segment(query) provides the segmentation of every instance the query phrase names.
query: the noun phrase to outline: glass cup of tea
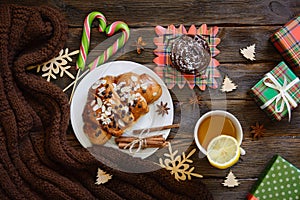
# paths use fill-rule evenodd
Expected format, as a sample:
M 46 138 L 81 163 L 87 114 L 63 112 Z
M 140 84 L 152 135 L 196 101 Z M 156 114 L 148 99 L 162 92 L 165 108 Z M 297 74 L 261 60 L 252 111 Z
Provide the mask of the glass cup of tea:
M 220 110 L 213 110 L 215 111 L 210 111 L 201 116 L 197 122 L 194 129 L 194 136 L 196 144 L 200 151 L 199 157 L 205 157 L 207 153 L 206 149 L 210 141 L 214 138 L 220 135 L 228 135 L 234 137 L 237 141 L 240 146 L 242 142 L 243 138 L 243 131 L 240 123 L 236 117 L 232 114 L 226 111 Z M 240 149 L 241 155 L 245 155 L 245 150 L 240 147 Z

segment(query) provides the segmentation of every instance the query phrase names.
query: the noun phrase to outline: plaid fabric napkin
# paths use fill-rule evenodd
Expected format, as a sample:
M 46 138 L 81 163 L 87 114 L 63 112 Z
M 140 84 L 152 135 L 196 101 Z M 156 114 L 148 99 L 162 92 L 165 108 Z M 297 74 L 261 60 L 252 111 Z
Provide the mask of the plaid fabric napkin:
M 254 97 L 255 101 L 259 104 L 260 107 L 266 111 L 268 115 L 275 119 L 280 120 L 285 116 L 290 113 L 293 108 L 297 107 L 297 105 L 300 101 L 300 82 L 298 77 L 288 68 L 286 64 L 282 60 L 275 68 L 265 75 L 265 77 L 258 82 L 255 86 L 251 88 L 250 95 Z
M 270 40 L 276 48 L 282 55 L 285 60 L 290 66 L 291 67 L 295 68 L 300 67 L 300 16 L 296 17 L 290 21 L 276 32 L 270 37 Z
M 292 200 L 300 199 L 300 170 L 279 155 L 275 155 L 270 162 L 264 171 L 247 196 L 247 200 L 270 200 L 275 199 L 273 200 L 294 199 Z
M 196 84 L 201 90 L 205 90 L 207 86 L 215 89 L 219 87 L 218 83 L 217 78 L 221 77 L 218 69 L 217 68 L 220 64 L 214 57 L 218 55 L 221 52 L 217 49 L 217 45 L 220 43 L 220 39 L 216 37 L 218 31 L 218 27 L 213 27 L 208 29 L 206 23 L 197 29 L 193 24 L 187 32 L 186 28 L 182 24 L 177 28 L 173 25 L 168 26 L 166 29 L 161 26 L 156 26 L 155 30 L 158 37 L 154 38 L 154 42 L 157 47 L 154 52 L 157 57 L 152 61 L 158 65 L 154 70 L 164 81 L 169 89 L 173 88 L 177 84 L 179 88 L 183 88 L 186 83 L 192 90 Z M 179 36 L 185 34 L 189 34 L 193 35 L 197 34 L 201 36 L 206 39 L 209 45 L 212 56 L 211 62 L 210 63 L 206 70 L 199 75 L 186 74 L 178 71 L 171 66 L 171 62 L 170 58 L 172 41 Z

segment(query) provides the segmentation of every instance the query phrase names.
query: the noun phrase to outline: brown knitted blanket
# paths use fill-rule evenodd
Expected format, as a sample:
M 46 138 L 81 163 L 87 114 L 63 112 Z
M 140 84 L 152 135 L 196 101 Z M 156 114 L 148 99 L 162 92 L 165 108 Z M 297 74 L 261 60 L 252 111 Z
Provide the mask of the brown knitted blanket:
M 96 159 L 85 149 L 74 149 L 66 144 L 66 132 L 69 125 L 69 109 L 68 98 L 59 87 L 46 81 L 40 77 L 25 71 L 26 67 L 42 63 L 57 55 L 62 48 L 67 37 L 67 26 L 60 12 L 50 7 L 23 7 L 11 5 L 7 6 L 2 5 L 0 9 L 0 121 L 0 199 L 122 199 L 212 199 L 212 197 L 200 179 L 184 182 L 177 182 L 169 172 L 163 169 L 147 173 L 126 173 L 106 166 Z M 113 152 L 109 149 L 104 148 L 101 151 L 104 155 L 106 151 L 117 160 L 121 158 L 126 166 L 135 165 L 138 161 L 117 151 Z M 113 175 L 110 181 L 102 185 L 95 185 L 96 175 L 98 167 Z M 154 164 L 143 162 L 138 164 L 148 167 Z

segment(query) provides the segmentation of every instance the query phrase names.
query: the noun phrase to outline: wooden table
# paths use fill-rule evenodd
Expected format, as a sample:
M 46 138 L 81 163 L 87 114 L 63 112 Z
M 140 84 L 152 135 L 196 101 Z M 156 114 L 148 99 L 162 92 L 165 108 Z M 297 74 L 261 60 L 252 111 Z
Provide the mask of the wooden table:
M 202 180 L 208 187 L 216 199 L 244 199 L 252 186 L 256 181 L 270 159 L 276 154 L 281 155 L 300 169 L 300 108 L 293 110 L 291 123 L 286 118 L 279 122 L 270 120 L 248 94 L 250 88 L 283 59 L 269 41 L 269 36 L 288 21 L 296 14 L 300 14 L 300 2 L 296 0 L 277 1 L 265 0 L 261 1 L 229 0 L 224 1 L 208 0 L 183 0 L 163 1 L 159 0 L 121 1 L 116 0 L 104 1 L 57 0 L 51 1 L 25 0 L 27 1 L 11 0 L 9 2 L 24 5 L 50 5 L 60 9 L 64 12 L 69 26 L 69 37 L 65 46 L 72 50 L 77 50 L 80 44 L 83 20 L 88 13 L 95 10 L 100 11 L 107 17 L 109 23 L 118 20 L 125 21 L 131 29 L 132 36 L 130 45 L 134 45 L 138 36 L 142 36 L 147 45 L 140 56 L 133 50 L 119 57 L 118 60 L 129 60 L 143 64 L 150 68 L 154 68 L 155 64 L 151 61 L 156 57 L 153 53 L 155 46 L 152 41 L 155 36 L 154 29 L 155 25 L 167 26 L 171 24 L 177 25 L 184 24 L 187 28 L 194 23 L 197 27 L 204 23 L 210 26 L 219 26 L 218 37 L 222 39 L 218 47 L 221 52 L 216 58 L 221 64 L 218 68 L 223 76 L 227 74 L 238 86 L 236 91 L 224 95 L 218 90 L 211 90 L 201 91 L 197 88 L 192 91 L 186 87 L 182 89 L 175 88 L 170 91 L 173 95 L 176 115 L 174 120 L 181 123 L 183 128 L 172 131 L 170 138 L 174 144 L 174 148 L 181 148 L 187 151 L 197 147 L 193 141 L 193 127 L 200 115 L 212 109 L 224 109 L 235 115 L 241 122 L 244 132 L 244 138 L 242 146 L 247 152 L 231 169 L 239 180 L 241 186 L 233 188 L 227 188 L 221 185 L 230 169 L 222 170 L 211 167 L 206 158 L 200 159 L 196 154 L 192 157 L 196 172 L 205 176 Z M 239 49 L 256 43 L 256 60 L 252 62 L 247 60 L 239 53 Z M 264 124 L 266 130 L 264 135 L 259 139 L 253 139 L 249 127 L 257 122 Z M 93 26 L 91 48 L 95 48 L 100 42 L 106 39 L 105 35 L 97 33 L 96 23 Z M 195 106 L 189 104 L 188 100 L 194 93 L 201 96 L 200 104 Z M 80 147 L 80 145 L 71 130 L 68 137 L 70 145 Z M 71 79 L 65 78 L 53 82 L 63 87 L 69 83 Z M 76 73 L 73 68 L 72 73 Z

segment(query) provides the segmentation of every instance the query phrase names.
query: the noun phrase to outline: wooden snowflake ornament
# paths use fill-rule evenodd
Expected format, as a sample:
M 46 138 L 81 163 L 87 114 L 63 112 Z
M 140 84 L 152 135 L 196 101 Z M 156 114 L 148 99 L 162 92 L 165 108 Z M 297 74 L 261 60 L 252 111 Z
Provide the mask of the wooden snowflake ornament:
M 230 187 L 234 187 L 239 185 L 240 184 L 233 173 L 232 172 L 231 170 L 222 184 L 225 186 Z
M 72 60 L 71 56 L 75 55 L 79 53 L 79 50 L 74 51 L 69 53 L 69 49 L 67 48 L 64 50 L 63 48 L 59 53 L 59 55 L 44 63 L 36 66 L 31 66 L 26 69 L 28 70 L 35 69 L 36 67 L 36 71 L 38 74 L 41 70 L 43 72 L 42 77 L 46 77 L 48 82 L 50 82 L 51 78 L 53 79 L 57 79 L 57 78 L 58 73 L 60 77 L 63 77 L 65 74 L 72 79 L 76 79 L 75 78 L 72 73 L 71 74 L 68 70 L 72 67 L 71 66 L 67 64 L 72 61 Z
M 94 184 L 98 185 L 103 184 L 109 181 L 112 177 L 112 175 L 108 174 L 99 168 L 98 169 L 96 183 Z
M 199 174 L 193 172 L 194 168 L 194 167 L 189 168 L 191 166 L 187 163 L 193 163 L 193 160 L 189 159 L 194 153 L 195 153 L 196 149 L 193 149 L 187 156 L 183 151 L 182 155 L 177 155 L 178 151 L 179 150 L 177 150 L 173 152 L 171 145 L 171 143 L 168 143 L 168 145 L 169 153 L 165 153 L 164 156 L 167 157 L 164 161 L 162 158 L 159 158 L 159 165 L 167 170 L 169 170 L 172 175 L 174 175 L 176 180 L 179 181 L 185 181 L 186 179 L 191 180 L 191 176 L 196 176 L 194 177 L 202 178 L 203 176 Z
M 238 86 L 234 83 L 232 81 L 228 76 L 225 76 L 222 86 L 220 90 L 223 92 L 230 92 L 236 89 L 237 87 Z
M 253 45 L 248 46 L 245 48 L 240 49 L 240 52 L 245 58 L 250 60 L 253 61 L 255 60 L 255 44 L 251 44 Z

